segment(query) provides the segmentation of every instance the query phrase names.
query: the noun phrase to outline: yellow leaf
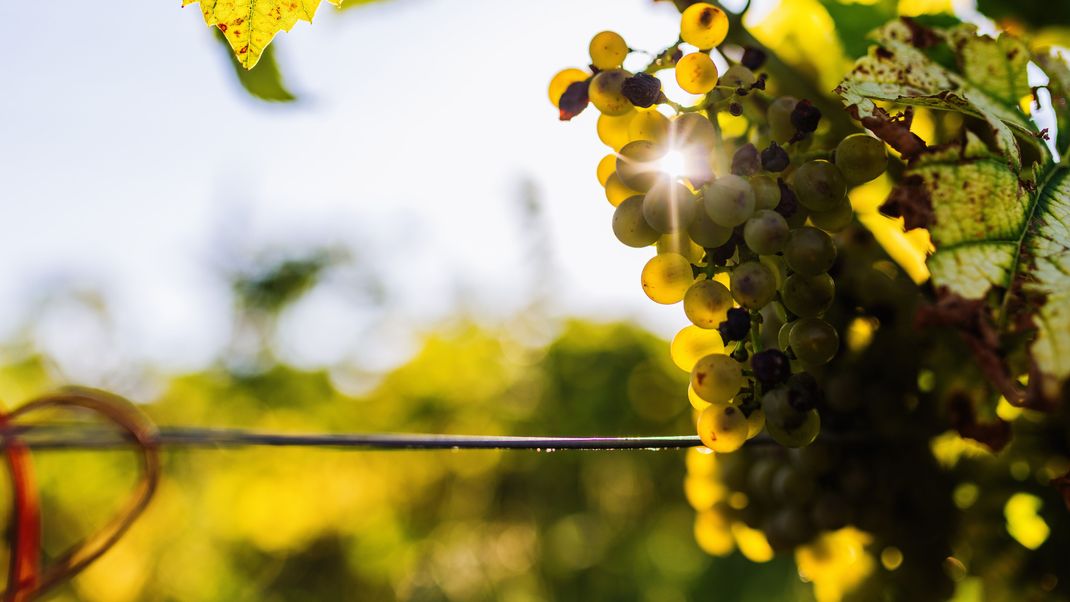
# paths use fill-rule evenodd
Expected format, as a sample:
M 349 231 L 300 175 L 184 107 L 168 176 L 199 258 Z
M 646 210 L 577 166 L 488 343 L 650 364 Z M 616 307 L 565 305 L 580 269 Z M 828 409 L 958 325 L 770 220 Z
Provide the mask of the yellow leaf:
M 210 26 L 216 26 L 223 33 L 243 68 L 250 69 L 258 62 L 264 50 L 279 31 L 289 31 L 300 20 L 311 22 L 321 0 L 182 0 L 184 7 L 199 1 L 206 23 Z M 342 0 L 327 0 L 338 7 Z

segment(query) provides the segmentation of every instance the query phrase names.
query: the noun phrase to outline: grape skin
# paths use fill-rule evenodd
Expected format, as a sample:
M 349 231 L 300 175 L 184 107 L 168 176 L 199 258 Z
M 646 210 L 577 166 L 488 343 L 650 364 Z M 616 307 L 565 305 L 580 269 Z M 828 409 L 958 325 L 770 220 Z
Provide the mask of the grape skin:
M 793 185 L 801 204 L 812 211 L 828 211 L 833 209 L 844 199 L 846 192 L 846 183 L 839 169 L 833 164 L 824 160 L 813 160 L 805 163 L 797 169 L 793 177 Z
M 623 183 L 633 189 L 643 192 L 648 191 L 662 175 L 656 162 L 665 155 L 665 149 L 661 146 L 647 140 L 637 140 L 627 143 L 619 152 L 616 164 L 616 172 Z
M 837 255 L 835 244 L 829 235 L 819 229 L 811 227 L 802 227 L 792 231 L 784 250 L 784 257 L 789 267 L 794 271 L 805 275 L 814 276 L 828 271 L 832 266 Z
M 615 209 L 612 220 L 612 230 L 619 241 L 629 247 L 638 248 L 649 246 L 658 240 L 659 233 L 649 226 L 642 214 L 643 198 L 640 194 L 626 199 Z
M 702 50 L 710 50 L 723 42 L 727 34 L 729 26 L 727 15 L 719 8 L 709 3 L 700 2 L 691 5 L 681 13 L 680 28 L 680 36 L 682 40 L 697 47 Z
M 626 199 L 633 196 L 642 194 L 642 192 L 633 189 L 625 185 L 621 180 L 618 174 L 614 171 L 608 178 L 605 185 L 606 198 L 614 207 L 618 206 Z
M 726 403 L 738 393 L 744 382 L 741 363 L 722 353 L 708 355 L 698 360 L 691 372 L 691 385 L 699 397 L 711 403 Z
M 698 433 L 704 445 L 715 452 L 728 453 L 738 450 L 747 439 L 748 429 L 747 419 L 740 409 L 728 404 L 720 403 L 714 403 L 703 411 L 698 421 L 697 426 Z
M 626 114 L 634 110 L 633 106 L 621 91 L 622 83 L 632 74 L 622 69 L 611 69 L 597 74 L 591 81 L 588 92 L 590 101 L 603 115 L 618 116 Z
M 797 321 L 791 330 L 789 336 L 789 343 L 796 356 L 805 363 L 811 365 L 820 365 L 829 362 L 836 354 L 839 348 L 839 338 L 835 328 L 820 318 L 812 317 L 806 317 Z
M 693 220 L 695 212 L 695 204 L 691 193 L 682 183 L 664 178 L 657 181 L 645 195 L 643 206 L 643 213 L 646 220 L 655 230 L 664 234 L 687 228 Z
M 815 276 L 808 276 L 796 273 L 786 279 L 781 289 L 781 299 L 788 310 L 800 317 L 815 317 L 825 312 L 832 304 L 835 292 L 834 280 L 826 273 Z
M 705 94 L 709 92 L 716 86 L 718 79 L 718 71 L 712 59 L 705 53 L 699 52 L 686 55 L 678 61 L 674 71 L 677 82 L 684 91 L 693 94 Z
M 773 177 L 763 174 L 758 174 L 750 177 L 750 183 L 755 195 L 756 205 L 756 209 L 775 209 L 780 202 L 781 194 L 779 185 Z
M 791 115 L 798 101 L 795 97 L 783 96 L 776 99 L 772 102 L 767 110 L 766 115 L 770 130 L 770 137 L 777 142 L 781 144 L 785 144 L 792 138 L 795 133 L 795 128 L 791 121 Z
M 589 51 L 592 63 L 597 69 L 604 71 L 619 68 L 628 54 L 628 46 L 622 36 L 612 31 L 604 31 L 595 35 L 590 42 Z
M 733 298 L 742 306 L 751 310 L 759 310 L 773 300 L 777 293 L 775 276 L 767 267 L 756 261 L 749 261 L 735 267 L 730 275 L 730 288 Z
M 856 185 L 873 180 L 886 171 L 888 158 L 886 146 L 882 141 L 865 134 L 860 133 L 848 136 L 839 143 L 835 152 L 835 163 L 848 183 Z
M 685 294 L 683 307 L 686 316 L 694 325 L 704 329 L 716 329 L 726 318 L 727 310 L 733 306 L 733 299 L 729 289 L 719 282 L 712 280 L 701 280 L 694 283 Z
M 760 210 L 745 223 L 744 230 L 744 240 L 748 247 L 756 253 L 762 255 L 773 254 L 781 251 L 788 241 L 790 234 L 789 226 L 784 218 L 773 210 Z
M 641 278 L 642 287 L 647 296 L 656 303 L 669 305 L 681 301 L 694 279 L 691 264 L 684 256 L 674 253 L 658 254 L 646 263 L 642 271 Z
M 724 245 L 732 236 L 732 229 L 719 225 L 712 221 L 706 211 L 703 199 L 699 196 L 695 201 L 696 206 L 695 215 L 688 229 L 688 233 L 692 240 L 705 248 L 715 248 Z
M 706 211 L 712 221 L 724 227 L 733 228 L 744 223 L 753 214 L 756 202 L 754 192 L 749 183 L 744 178 L 733 175 L 727 175 L 702 188 L 702 193 Z

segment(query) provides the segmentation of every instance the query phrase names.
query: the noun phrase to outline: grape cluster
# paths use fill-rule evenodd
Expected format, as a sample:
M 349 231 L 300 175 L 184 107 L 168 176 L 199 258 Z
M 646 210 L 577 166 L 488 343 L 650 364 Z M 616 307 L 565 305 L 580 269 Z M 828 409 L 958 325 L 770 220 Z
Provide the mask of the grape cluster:
M 611 230 L 622 244 L 636 248 L 655 247 L 657 254 L 642 267 L 641 286 L 650 299 L 661 304 L 681 303 L 691 325 L 678 332 L 670 347 L 674 363 L 691 374 L 689 400 L 700 413 L 696 427 L 704 445 L 717 452 L 732 452 L 763 431 L 785 447 L 806 446 L 817 437 L 821 423 L 817 407 L 823 392 L 809 372 L 835 358 L 840 346 L 838 331 L 823 318 L 835 298 L 836 285 L 829 273 L 837 258 L 837 246 L 830 234 L 847 228 L 854 218 L 846 190 L 881 175 L 888 161 L 884 143 L 864 134 L 850 135 L 831 153 L 812 148 L 821 120 L 821 111 L 807 100 L 767 96 L 762 52 L 750 48 L 721 74 L 711 55 L 729 32 L 727 15 L 713 4 L 697 3 L 682 11 L 679 42 L 658 53 L 645 69 L 635 74 L 622 69 L 632 50 L 617 32 L 600 32 L 590 42 L 590 70 L 565 69 L 550 81 L 550 98 L 568 120 L 592 103 L 599 112 L 598 137 L 616 151 L 601 160 L 596 173 L 614 210 Z M 657 74 L 670 68 L 683 91 L 704 96 L 694 106 L 683 106 L 666 98 Z M 724 137 L 721 126 L 724 118 L 743 118 L 748 125 L 740 136 Z

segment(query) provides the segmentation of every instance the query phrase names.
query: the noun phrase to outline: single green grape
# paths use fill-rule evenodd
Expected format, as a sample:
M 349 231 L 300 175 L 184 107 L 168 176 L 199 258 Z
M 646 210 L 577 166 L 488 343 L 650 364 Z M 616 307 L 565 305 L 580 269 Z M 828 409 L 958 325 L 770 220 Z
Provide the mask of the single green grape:
M 753 213 L 756 205 L 755 194 L 748 181 L 740 176 L 732 175 L 726 175 L 703 187 L 702 192 L 706 211 L 712 221 L 720 225 L 729 228 L 733 228 L 744 223 Z
M 770 137 L 777 142 L 781 144 L 787 143 L 794 135 L 796 130 L 791 121 L 791 115 L 798 101 L 796 98 L 789 96 L 782 96 L 772 101 L 767 110 L 767 120 L 770 130 Z
M 818 228 L 808 227 L 802 227 L 792 231 L 784 250 L 784 256 L 788 265 L 792 270 L 801 274 L 813 276 L 826 272 L 830 269 L 835 261 L 837 253 L 835 244 L 829 235 Z
M 622 84 L 632 74 L 622 69 L 612 69 L 598 73 L 591 81 L 588 90 L 589 100 L 602 114 L 612 116 L 622 116 L 635 109 L 627 98 L 622 93 Z
M 615 69 L 621 66 L 628 53 L 628 46 L 622 36 L 612 31 L 604 31 L 595 35 L 590 42 L 589 51 L 593 66 L 602 71 Z
M 729 67 L 721 77 L 719 83 L 725 86 L 729 86 L 737 88 L 747 88 L 756 82 L 756 76 L 751 70 L 741 65 L 736 64 Z
M 825 312 L 832 304 L 835 291 L 834 281 L 826 272 L 812 277 L 797 273 L 788 277 L 780 290 L 781 299 L 788 310 L 800 317 L 815 317 Z
M 670 120 L 656 110 L 647 110 L 645 111 L 637 111 L 630 121 L 628 127 L 628 136 L 630 140 L 648 140 L 664 146 L 669 141 Z
M 709 50 L 721 44 L 726 37 L 729 26 L 727 15 L 720 8 L 708 3 L 700 2 L 691 5 L 682 12 L 680 24 L 680 36 L 682 40 L 702 50 Z
M 746 223 L 744 227 L 744 240 L 747 246 L 756 253 L 763 255 L 774 254 L 780 252 L 786 244 L 790 235 L 789 227 L 784 217 L 772 210 L 764 209 L 755 213 Z
M 665 154 L 665 148 L 648 140 L 635 140 L 622 147 L 618 154 L 616 166 L 616 173 L 623 183 L 633 189 L 643 192 L 648 191 L 658 179 L 665 176 L 659 167 L 658 162 Z
M 728 288 L 721 283 L 714 280 L 699 280 L 690 287 L 684 296 L 683 305 L 686 317 L 696 326 L 706 329 L 716 329 L 726 318 L 727 311 L 733 307 L 733 298 Z
M 761 433 L 765 426 L 765 415 L 763 410 L 759 407 L 753 409 L 747 417 L 747 422 L 748 428 L 747 439 L 751 439 Z
M 762 255 L 758 258 L 760 263 L 767 267 L 774 276 L 778 290 L 781 288 L 788 275 L 788 269 L 785 259 L 780 255 Z
M 682 255 L 694 264 L 700 263 L 705 254 L 704 249 L 693 242 L 684 230 L 678 230 L 673 232 L 660 235 L 656 242 L 656 249 L 658 254 L 671 253 L 676 253 Z
M 716 129 L 706 116 L 696 112 L 683 113 L 671 121 L 670 138 L 675 146 L 681 149 L 685 154 L 708 155 L 718 143 L 719 137 Z
M 722 246 L 731 238 L 733 230 L 713 222 L 706 211 L 704 202 L 701 196 L 695 199 L 696 208 L 694 218 L 688 228 L 688 233 L 691 239 L 704 248 L 716 248 Z
M 747 439 L 748 429 L 747 418 L 739 408 L 726 403 L 714 403 L 702 412 L 697 424 L 697 430 L 700 438 L 704 445 L 715 452 L 728 453 L 738 450 Z
M 658 254 L 648 261 L 642 270 L 641 279 L 642 288 L 649 298 L 659 304 L 673 304 L 681 301 L 694 280 L 691 263 L 686 257 L 673 253 Z
M 697 395 L 702 399 L 710 403 L 726 403 L 734 397 L 742 387 L 744 382 L 742 371 L 742 366 L 739 362 L 724 354 L 710 354 L 698 360 L 691 372 L 691 385 Z
M 766 430 L 777 442 L 786 447 L 801 447 L 809 444 L 815 439 L 820 429 L 820 418 L 816 410 L 810 410 L 802 411 L 792 406 L 788 387 L 779 387 L 765 393 L 761 400 L 761 407 L 765 413 L 766 425 Z
M 854 216 L 853 208 L 848 198 L 846 196 L 837 206 L 830 210 L 817 212 L 819 211 L 810 212 L 809 217 L 810 221 L 816 226 L 824 230 L 831 232 L 839 232 L 845 229 L 852 223 Z
M 617 158 L 616 155 L 611 153 L 604 156 L 599 162 L 596 169 L 596 176 L 599 182 L 603 187 L 606 186 L 609 176 L 615 172 Z
M 623 183 L 617 173 L 613 172 L 607 179 L 605 186 L 605 192 L 607 200 L 615 207 L 622 203 L 626 199 L 632 196 L 641 195 L 642 193 L 629 187 Z
M 783 324 L 778 331 L 778 345 L 781 350 L 784 351 L 788 350 L 790 346 L 790 333 L 797 321 L 791 321 Z
M 811 444 L 816 438 L 820 431 L 820 417 L 817 410 L 813 409 L 803 413 L 804 417 L 802 422 L 793 428 L 788 428 L 770 423 L 767 418 L 766 430 L 775 441 L 784 447 L 793 448 L 804 447 Z
M 675 72 L 676 81 L 683 90 L 692 94 L 706 94 L 716 86 L 718 79 L 718 72 L 715 64 L 708 54 L 701 52 L 696 52 L 684 56 L 676 63 Z
M 848 136 L 841 141 L 835 150 L 835 164 L 841 171 L 846 181 L 853 186 L 875 179 L 887 170 L 888 155 L 884 142 L 866 134 L 860 133 Z
M 614 234 L 620 242 L 630 247 L 637 248 L 645 247 L 655 243 L 660 235 L 648 224 L 643 216 L 643 196 L 636 195 L 626 199 L 615 209 L 612 220 L 612 227 Z
M 730 288 L 733 298 L 742 306 L 751 310 L 759 310 L 774 299 L 777 293 L 775 276 L 768 268 L 757 261 L 749 261 L 736 266 L 730 274 Z
M 758 174 L 750 177 L 749 181 L 755 194 L 756 205 L 756 209 L 775 209 L 780 202 L 781 194 L 780 188 L 775 178 L 765 174 Z
M 666 178 L 661 178 L 649 190 L 644 197 L 643 212 L 647 222 L 657 231 L 663 233 L 670 233 L 682 229 L 686 230 L 693 220 L 696 206 L 692 194 L 688 188 L 679 182 Z
M 799 319 L 791 330 L 789 336 L 789 343 L 796 356 L 805 363 L 811 365 L 820 365 L 829 362 L 836 354 L 839 348 L 839 339 L 836 330 L 827 322 L 817 317 L 807 317 Z
M 798 168 L 793 176 L 793 184 L 800 203 L 811 211 L 827 211 L 836 207 L 843 199 L 846 193 L 846 183 L 839 169 L 833 164 L 824 160 L 813 160 L 805 163 Z

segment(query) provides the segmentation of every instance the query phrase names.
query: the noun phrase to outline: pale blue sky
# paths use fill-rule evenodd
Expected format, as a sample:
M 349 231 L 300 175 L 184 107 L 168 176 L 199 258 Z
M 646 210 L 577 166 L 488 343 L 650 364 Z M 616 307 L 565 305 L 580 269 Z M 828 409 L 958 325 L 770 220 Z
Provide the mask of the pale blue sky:
M 678 15 L 670 4 L 638 0 L 515 2 L 399 0 L 340 13 L 324 2 L 313 26 L 303 23 L 276 39 L 278 58 L 302 103 L 272 107 L 244 95 L 196 6 L 180 9 L 178 0 L 118 3 L 4 3 L 0 8 L 0 218 L 5 227 L 0 243 L 0 337 L 25 319 L 43 283 L 74 280 L 105 291 L 115 310 L 116 343 L 126 357 L 147 358 L 175 368 L 195 367 L 211 359 L 228 334 L 226 297 L 214 277 L 220 245 L 251 247 L 273 240 L 345 240 L 370 257 L 386 278 L 394 302 L 388 315 L 371 314 L 323 294 L 296 311 L 283 330 L 287 348 L 302 363 L 330 362 L 357 352 L 368 363 L 396 361 L 410 347 L 412 334 L 451 313 L 462 290 L 471 311 L 505 317 L 525 304 L 530 284 L 516 218 L 516 188 L 521 177 L 532 177 L 541 190 L 560 273 L 551 299 L 557 312 L 603 318 L 633 317 L 667 336 L 685 324 L 681 310 L 653 305 L 639 289 L 639 270 L 651 251 L 628 249 L 616 242 L 608 225 L 612 212 L 593 173 L 606 150 L 595 137 L 593 109 L 570 124 L 559 123 L 546 97 L 547 80 L 561 67 L 584 65 L 588 41 L 597 30 L 616 29 L 635 47 L 658 49 L 675 39 Z M 60 314 L 41 336 L 61 355 L 81 354 L 77 318 Z

